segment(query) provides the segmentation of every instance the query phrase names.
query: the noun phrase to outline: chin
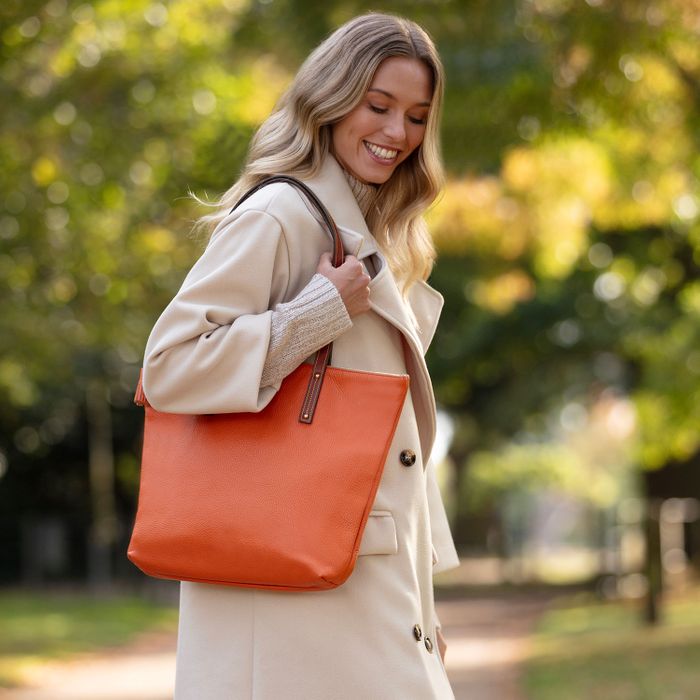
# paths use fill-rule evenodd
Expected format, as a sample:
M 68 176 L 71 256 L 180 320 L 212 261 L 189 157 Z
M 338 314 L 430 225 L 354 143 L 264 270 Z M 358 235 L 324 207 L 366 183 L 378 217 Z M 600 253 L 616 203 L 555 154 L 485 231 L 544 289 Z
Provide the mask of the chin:
M 380 185 L 385 183 L 392 177 L 396 170 L 395 166 L 391 171 L 387 173 L 386 171 L 379 173 L 372 170 L 363 175 L 362 179 L 369 184 Z

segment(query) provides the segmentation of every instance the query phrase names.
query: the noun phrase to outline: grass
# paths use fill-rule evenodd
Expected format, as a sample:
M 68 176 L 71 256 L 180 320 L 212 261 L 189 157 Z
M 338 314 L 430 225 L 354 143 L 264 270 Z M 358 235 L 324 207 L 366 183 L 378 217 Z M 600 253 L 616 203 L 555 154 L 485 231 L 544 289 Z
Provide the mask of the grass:
M 133 639 L 138 633 L 148 630 L 176 631 L 177 612 L 175 608 L 155 605 L 134 597 L 120 597 L 101 599 L 79 594 L 37 594 L 0 592 L 0 688 L 20 685 L 32 668 L 52 660 L 63 660 L 80 653 L 122 645 Z
M 694 588 L 682 596 L 666 599 L 663 609 L 663 621 L 656 627 L 646 626 L 642 621 L 642 601 L 601 603 L 593 600 L 588 593 L 568 598 L 546 613 L 539 622 L 531 646 L 531 655 L 525 665 L 524 690 L 529 700 L 581 700 L 593 698 L 621 700 L 690 700 L 700 697 L 698 670 L 700 666 L 700 588 Z

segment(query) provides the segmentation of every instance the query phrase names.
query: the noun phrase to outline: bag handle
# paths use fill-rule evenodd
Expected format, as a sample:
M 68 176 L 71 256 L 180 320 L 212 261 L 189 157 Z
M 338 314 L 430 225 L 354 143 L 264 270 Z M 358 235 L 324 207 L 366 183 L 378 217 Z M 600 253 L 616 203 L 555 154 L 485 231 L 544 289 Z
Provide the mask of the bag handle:
M 344 262 L 344 253 L 338 229 L 331 215 L 313 191 L 303 182 L 287 175 L 275 175 L 266 178 L 251 188 L 239 199 L 229 213 L 233 212 L 241 203 L 264 186 L 276 182 L 286 182 L 302 191 L 320 214 L 332 239 L 333 245 L 333 267 L 339 267 Z M 308 424 L 312 422 L 326 370 L 331 358 L 332 342 L 317 352 L 313 368 L 300 411 L 299 421 Z M 141 370 L 134 400 L 135 404 L 143 406 L 148 405 L 142 386 L 142 372 Z
M 331 215 L 315 193 L 303 182 L 289 175 L 272 175 L 262 180 L 247 191 L 238 201 L 230 211 L 230 215 L 240 204 L 264 186 L 277 182 L 285 182 L 295 187 L 302 192 L 319 213 L 333 242 L 333 266 L 338 267 L 344 263 L 344 253 L 338 229 Z M 318 350 L 300 412 L 299 417 L 300 422 L 309 424 L 312 422 L 327 367 L 330 362 L 332 347 L 332 342 Z

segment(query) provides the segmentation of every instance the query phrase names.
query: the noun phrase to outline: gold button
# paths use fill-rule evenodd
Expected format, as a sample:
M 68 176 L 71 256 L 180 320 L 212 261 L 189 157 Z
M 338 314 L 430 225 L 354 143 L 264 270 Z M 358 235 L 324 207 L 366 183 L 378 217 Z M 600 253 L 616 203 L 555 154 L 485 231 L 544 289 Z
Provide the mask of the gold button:
M 433 644 L 429 637 L 425 637 L 424 643 L 426 648 L 429 653 L 433 653 Z
M 420 625 L 416 624 L 413 628 L 413 632 L 414 636 L 417 641 L 420 641 L 422 637 L 422 631 Z
M 410 450 L 403 450 L 400 454 L 400 460 L 402 464 L 407 467 L 411 466 L 415 463 L 416 459 L 416 455 L 414 451 Z

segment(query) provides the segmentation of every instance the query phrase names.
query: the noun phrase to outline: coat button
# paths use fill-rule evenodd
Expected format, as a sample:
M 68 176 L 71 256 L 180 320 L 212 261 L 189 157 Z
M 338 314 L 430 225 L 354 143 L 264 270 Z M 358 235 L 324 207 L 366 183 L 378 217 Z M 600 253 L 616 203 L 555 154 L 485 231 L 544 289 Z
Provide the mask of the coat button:
M 410 450 L 403 450 L 400 454 L 400 460 L 403 466 L 409 467 L 413 465 L 416 460 L 416 456 L 414 451 Z
M 429 637 L 425 637 L 424 642 L 426 648 L 429 653 L 433 653 L 433 644 L 430 638 Z
M 422 632 L 421 628 L 419 624 L 415 624 L 413 628 L 413 632 L 414 636 L 417 641 L 420 641 L 422 637 Z

